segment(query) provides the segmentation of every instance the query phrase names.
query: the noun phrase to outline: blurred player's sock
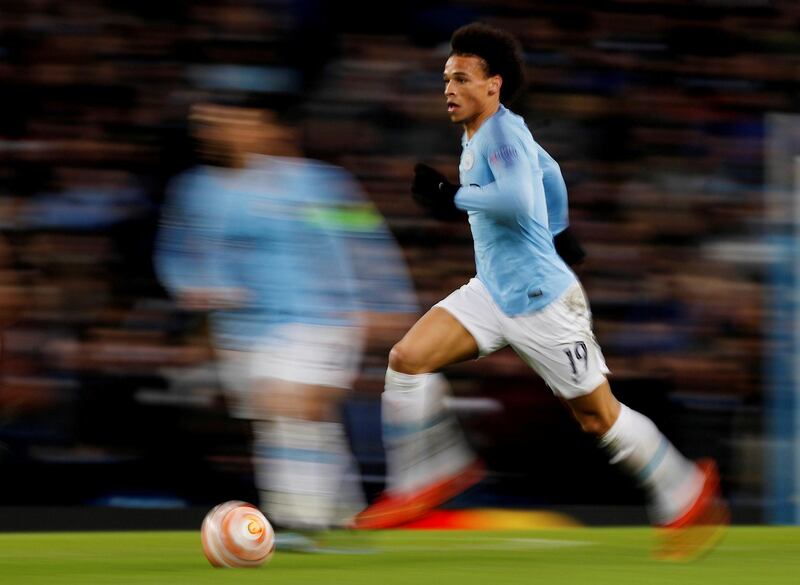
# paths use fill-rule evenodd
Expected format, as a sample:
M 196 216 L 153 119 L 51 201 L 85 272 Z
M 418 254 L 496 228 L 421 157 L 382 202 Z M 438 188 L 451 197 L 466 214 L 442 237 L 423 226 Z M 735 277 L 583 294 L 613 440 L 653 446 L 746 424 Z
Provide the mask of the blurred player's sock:
M 390 368 L 387 370 L 385 390 L 382 396 L 382 416 L 387 465 L 387 480 L 384 494 L 356 518 L 355 527 L 373 529 L 386 528 L 403 524 L 419 517 L 434 507 L 452 498 L 481 480 L 485 474 L 483 466 L 469 447 L 455 416 L 445 408 L 444 400 L 448 391 L 448 383 L 442 374 L 427 374 L 413 375 L 396 372 Z
M 261 496 L 261 505 L 270 520 L 281 526 L 296 529 L 322 530 L 348 524 L 355 513 L 363 507 L 363 497 L 342 425 L 337 422 L 325 422 L 280 418 L 275 420 L 254 423 L 256 480 Z
M 622 404 L 618 419 L 611 428 L 600 440 L 600 444 L 611 456 L 611 464 L 618 464 L 645 488 L 649 496 L 648 512 L 653 523 L 663 525 L 671 522 L 682 515 L 700 495 L 704 482 L 704 475 L 696 465 L 684 457 L 658 429 L 650 419 Z

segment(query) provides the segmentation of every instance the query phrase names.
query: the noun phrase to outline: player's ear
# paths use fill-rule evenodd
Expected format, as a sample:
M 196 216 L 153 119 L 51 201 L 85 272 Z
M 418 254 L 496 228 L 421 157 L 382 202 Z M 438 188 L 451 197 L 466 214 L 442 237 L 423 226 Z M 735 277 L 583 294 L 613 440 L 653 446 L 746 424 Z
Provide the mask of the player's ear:
M 499 94 L 502 83 L 502 78 L 498 75 L 494 75 L 489 80 L 489 95 L 492 96 Z

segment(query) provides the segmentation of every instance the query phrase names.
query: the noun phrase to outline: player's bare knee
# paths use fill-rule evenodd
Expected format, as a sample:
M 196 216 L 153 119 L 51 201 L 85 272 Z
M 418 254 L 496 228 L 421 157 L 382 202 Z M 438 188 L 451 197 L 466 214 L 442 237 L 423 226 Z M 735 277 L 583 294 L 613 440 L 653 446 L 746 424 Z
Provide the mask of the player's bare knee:
M 607 433 L 616 421 L 620 411 L 620 404 L 613 395 L 607 381 L 604 382 L 588 394 L 565 402 L 584 432 L 598 437 Z
M 424 360 L 418 352 L 408 348 L 402 341 L 393 346 L 389 355 L 389 367 L 394 371 L 407 374 L 420 374 L 430 372 L 427 368 Z
M 604 426 L 599 418 L 593 417 L 586 417 L 579 420 L 582 430 L 586 433 L 595 436 L 602 436 L 604 433 Z
M 602 436 L 608 432 L 612 425 L 606 418 L 595 413 L 575 413 L 575 417 L 580 425 L 583 432 L 598 437 Z

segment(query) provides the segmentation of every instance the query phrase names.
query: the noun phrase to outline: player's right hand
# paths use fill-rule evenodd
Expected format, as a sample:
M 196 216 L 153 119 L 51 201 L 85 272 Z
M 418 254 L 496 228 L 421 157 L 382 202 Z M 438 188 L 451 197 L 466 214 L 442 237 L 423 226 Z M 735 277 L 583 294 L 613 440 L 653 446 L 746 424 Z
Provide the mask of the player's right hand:
M 463 212 L 456 207 L 454 201 L 455 196 L 460 186 L 449 182 L 443 174 L 428 165 L 418 163 L 414 169 L 414 176 L 411 187 L 412 194 L 416 202 L 429 211 L 432 216 L 444 220 L 451 220 L 463 216 Z

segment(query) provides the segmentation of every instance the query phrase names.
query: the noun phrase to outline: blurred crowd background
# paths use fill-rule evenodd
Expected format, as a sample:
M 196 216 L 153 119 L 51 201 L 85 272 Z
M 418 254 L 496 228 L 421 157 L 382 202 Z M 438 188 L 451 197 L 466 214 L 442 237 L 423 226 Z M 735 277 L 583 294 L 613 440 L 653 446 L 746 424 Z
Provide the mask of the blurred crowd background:
M 150 0 L 4 0 L 0 6 L 0 314 L 4 331 L 0 407 L 0 504 L 7 505 L 203 506 L 231 498 L 254 499 L 247 426 L 228 416 L 202 313 L 179 309 L 155 277 L 152 256 L 161 205 L 168 180 L 197 161 L 187 128 L 190 105 L 224 93 L 281 94 L 297 99 L 306 153 L 341 166 L 355 175 L 404 253 L 422 311 L 475 274 L 468 223 L 442 223 L 425 216 L 409 196 L 411 171 L 417 160 L 434 164 L 455 181 L 461 133 L 446 120 L 441 73 L 452 30 L 477 19 L 507 28 L 522 40 L 531 86 L 513 109 L 525 116 L 534 137 L 560 162 L 570 193 L 571 223 L 589 254 L 579 273 L 591 301 L 598 336 L 613 374 L 612 385 L 623 400 L 653 418 L 688 456 L 716 456 L 732 504 L 763 514 L 771 494 L 764 452 L 770 437 L 770 323 L 774 321 L 776 256 L 769 247 L 770 235 L 786 232 L 787 218 L 770 212 L 767 170 L 768 114 L 797 111 L 800 62 L 800 4 L 793 0 L 415 1 L 387 5 L 343 0 L 220 0 L 157 2 Z M 642 498 L 579 431 L 544 385 L 512 352 L 448 369 L 456 409 L 473 445 L 486 461 L 491 475 L 463 503 L 538 507 L 637 503 Z M 356 390 L 346 407 L 346 420 L 369 494 L 379 491 L 382 479 L 379 398 L 388 350 L 404 329 L 399 325 L 369 338 Z

